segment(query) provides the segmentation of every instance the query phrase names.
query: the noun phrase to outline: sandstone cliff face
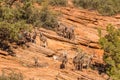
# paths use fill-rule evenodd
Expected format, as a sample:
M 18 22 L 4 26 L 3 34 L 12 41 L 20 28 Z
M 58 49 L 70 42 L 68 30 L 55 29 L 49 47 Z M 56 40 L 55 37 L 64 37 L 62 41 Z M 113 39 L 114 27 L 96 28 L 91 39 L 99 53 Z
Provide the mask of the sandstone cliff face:
M 95 11 L 81 10 L 83 9 L 74 8 L 71 3 L 70 6 L 71 7 L 59 7 L 51 8 L 54 10 L 61 13 L 61 15 L 59 18 L 59 20 L 67 26 L 73 26 L 75 29 L 75 35 L 76 37 L 74 41 L 69 40 L 61 37 L 57 35 L 54 31 L 48 30 L 42 28 L 37 32 L 42 31 L 45 36 L 47 37 L 48 41 L 48 49 L 40 47 L 40 43 L 38 35 L 37 38 L 37 43 L 35 44 L 31 44 L 30 42 L 30 48 L 26 48 L 24 49 L 20 48 L 13 50 L 15 51 L 17 55 L 16 57 L 12 57 L 8 56 L 0 55 L 0 70 L 4 69 L 5 70 L 14 70 L 22 72 L 25 76 L 25 80 L 29 80 L 29 78 L 36 80 L 40 79 L 41 80 L 77 80 L 78 77 L 82 79 L 80 80 L 106 80 L 98 74 L 98 71 L 89 69 L 81 71 L 75 71 L 72 63 L 72 59 L 75 55 L 77 47 L 82 49 L 89 54 L 95 53 L 96 57 L 94 58 L 94 62 L 104 63 L 103 62 L 102 60 L 103 50 L 101 50 L 99 44 L 98 45 L 99 36 L 98 38 L 97 28 L 101 28 L 104 36 L 106 34 L 105 30 L 107 25 L 110 24 L 120 27 L 120 17 L 119 15 L 110 17 L 106 16 L 102 16 L 96 12 Z M 52 56 L 55 55 L 59 56 L 64 50 L 67 50 L 68 51 L 68 55 L 69 61 L 67 65 L 66 69 L 62 70 L 59 69 L 60 62 L 56 60 L 53 60 Z M 38 57 L 41 67 L 37 68 L 34 67 L 34 57 Z M 8 53 L 2 52 L 0 54 L 4 54 L 6 55 Z M 87 47 L 88 45 L 89 42 L 89 47 Z

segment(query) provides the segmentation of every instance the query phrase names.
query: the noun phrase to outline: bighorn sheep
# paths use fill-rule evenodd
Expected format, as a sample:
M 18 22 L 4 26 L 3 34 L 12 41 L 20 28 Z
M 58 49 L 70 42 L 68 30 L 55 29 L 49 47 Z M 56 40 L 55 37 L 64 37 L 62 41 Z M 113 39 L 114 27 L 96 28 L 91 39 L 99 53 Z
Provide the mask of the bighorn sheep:
M 65 37 L 65 32 L 67 28 L 66 26 L 59 22 L 58 25 L 58 26 L 56 30 L 57 34 L 60 36 Z
M 65 37 L 69 39 L 74 39 L 75 37 L 74 32 L 74 28 L 72 27 L 68 27 L 65 32 L 66 33 Z
M 47 42 L 47 38 L 43 35 L 44 34 L 40 32 L 40 41 L 42 42 L 41 45 L 41 46 L 46 47 L 48 46 Z
M 62 58 L 60 59 L 62 59 L 62 63 L 60 65 L 60 69 L 64 69 L 65 68 L 68 61 L 67 52 L 64 51 L 63 54 Z

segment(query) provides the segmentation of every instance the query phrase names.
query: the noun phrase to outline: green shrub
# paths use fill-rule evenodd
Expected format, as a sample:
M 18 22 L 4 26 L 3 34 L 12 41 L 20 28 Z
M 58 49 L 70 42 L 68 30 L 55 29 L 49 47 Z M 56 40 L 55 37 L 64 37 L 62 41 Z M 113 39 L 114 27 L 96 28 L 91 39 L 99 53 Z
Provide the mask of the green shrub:
M 112 15 L 116 14 L 116 12 L 113 6 L 106 4 L 98 8 L 98 12 L 104 15 Z
M 12 41 L 10 40 L 14 41 L 17 41 L 18 39 L 18 35 L 20 31 L 20 27 L 21 28 L 25 30 L 30 30 L 30 25 L 27 23 L 26 22 L 30 19 L 28 18 L 32 15 L 33 11 L 32 6 L 31 8 L 32 3 L 30 1 L 28 2 L 24 2 L 24 6 L 14 5 L 17 7 L 15 8 L 11 8 L 13 7 L 5 6 L 8 4 L 5 2 L 7 4 L 3 5 L 1 5 L 0 10 L 0 34 L 1 40 Z M 3 36 L 6 35 L 5 37 Z M 8 33 L 5 33 L 6 32 Z
M 16 8 L 14 9 L 6 6 L 2 6 L 1 8 L 0 6 L 0 15 L 1 21 L 6 21 L 10 23 L 13 23 L 19 20 L 21 16 L 21 14 Z
M 32 24 L 33 26 L 38 27 L 43 26 L 41 27 L 50 28 L 48 29 L 53 28 L 55 27 L 57 22 L 57 17 L 55 13 L 54 15 L 54 12 L 50 10 L 49 10 L 48 6 L 48 2 L 43 2 L 42 5 L 42 9 L 40 10 L 39 8 L 35 8 L 32 4 L 31 6 L 31 3 L 27 3 L 22 7 L 20 11 L 21 11 L 23 16 L 22 15 L 22 19 L 27 20 L 25 21 L 29 24 Z
M 11 41 L 17 41 L 18 39 L 18 35 L 20 31 L 20 28 L 27 30 L 30 30 L 30 27 L 27 23 L 26 25 L 24 21 L 20 21 L 18 22 L 17 22 L 13 24 L 6 22 L 0 22 L 0 40 L 3 41 L 4 40 L 9 41 L 13 40 Z
M 40 12 L 40 17 L 39 18 L 41 22 L 41 24 L 43 27 L 51 29 L 51 28 L 55 28 L 57 24 L 57 17 L 55 13 L 54 15 L 54 11 L 53 13 L 50 9 L 49 11 L 48 4 L 44 3 L 43 2 L 43 6 Z
M 26 20 L 27 23 L 30 24 L 31 24 L 36 27 L 40 27 L 41 26 L 40 15 L 40 10 L 36 8 L 32 7 L 33 8 L 29 8 L 31 9 L 27 11 L 29 12 L 25 11 L 29 14 Z
M 8 0 L 2 1 L 0 2 L 4 3 L 4 5 L 0 5 L 0 35 L 1 33 L 0 38 L 0 40 L 3 41 L 3 40 L 8 41 L 15 41 L 15 43 L 18 39 L 18 35 L 20 31 L 21 28 L 27 31 L 28 29 L 29 31 L 31 27 L 29 26 L 31 25 L 35 27 L 39 27 L 42 26 L 46 28 L 54 28 L 57 24 L 57 17 L 54 13 L 53 11 L 49 10 L 48 5 L 49 4 L 45 2 L 41 5 L 43 6 L 41 10 L 39 8 L 35 8 L 33 4 L 34 2 L 34 0 L 21 0 L 21 1 L 23 5 L 22 6 L 20 2 L 18 3 L 13 3 L 14 7 L 7 6 L 10 4 L 7 4 Z M 4 32 L 7 31 L 7 33 Z
M 92 2 L 90 1 L 92 0 L 73 0 L 73 2 L 76 6 L 80 6 L 84 8 L 89 8 L 90 7 Z
M 49 1 L 50 5 L 57 6 L 66 6 L 67 4 L 67 0 L 51 0 Z
M 46 0 L 36 0 L 37 3 L 40 4 Z
M 100 37 L 99 42 L 101 46 L 104 51 L 104 55 L 103 58 L 105 62 L 108 67 L 106 67 L 106 73 L 114 80 L 119 80 L 120 78 L 120 30 L 116 29 L 111 25 L 110 24 L 107 28 L 107 30 L 108 34 L 104 37 L 101 37 L 101 31 L 99 31 L 99 35 Z
M 23 80 L 24 79 L 22 74 L 20 73 L 18 73 L 12 72 L 7 75 L 5 72 L 1 72 L 3 73 L 0 75 L 0 80 Z
M 100 13 L 104 15 L 113 15 L 119 12 L 117 10 L 116 12 L 116 7 L 117 7 L 114 2 L 114 0 L 109 0 L 103 1 L 101 0 L 101 2 L 99 2 L 99 5 L 97 9 L 99 13 Z
M 105 15 L 113 15 L 120 12 L 120 6 L 119 8 L 120 2 L 119 0 L 73 0 L 73 2 L 75 5 L 76 6 L 82 7 L 86 9 L 92 9 L 96 10 L 102 14 Z

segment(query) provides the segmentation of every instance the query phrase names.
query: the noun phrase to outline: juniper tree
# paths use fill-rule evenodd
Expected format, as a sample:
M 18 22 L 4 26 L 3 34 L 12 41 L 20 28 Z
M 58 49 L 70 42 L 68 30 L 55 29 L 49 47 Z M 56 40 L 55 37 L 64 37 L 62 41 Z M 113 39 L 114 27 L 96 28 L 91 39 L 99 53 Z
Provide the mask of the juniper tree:
M 101 35 L 101 31 L 99 31 L 99 35 L 100 37 L 99 42 L 101 46 L 101 47 L 104 51 L 104 53 L 103 58 L 107 66 L 106 69 L 106 73 L 114 80 L 119 80 L 120 78 L 120 30 L 115 28 L 111 25 L 108 25 L 107 29 L 106 32 L 107 30 L 107 35 L 103 37 Z

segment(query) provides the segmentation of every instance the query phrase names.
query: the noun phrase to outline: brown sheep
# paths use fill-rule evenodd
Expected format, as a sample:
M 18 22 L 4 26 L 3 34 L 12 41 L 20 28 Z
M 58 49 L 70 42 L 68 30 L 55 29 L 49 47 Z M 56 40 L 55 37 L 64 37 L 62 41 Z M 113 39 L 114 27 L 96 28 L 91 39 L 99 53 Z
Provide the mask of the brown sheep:
M 66 33 L 65 37 L 69 39 L 70 39 L 70 40 L 75 38 L 74 32 L 74 28 L 72 27 L 68 27 L 65 32 Z
M 65 68 L 68 61 L 67 52 L 64 52 L 62 58 L 61 57 L 62 61 L 62 62 L 60 66 L 60 69 L 64 69 Z
M 40 37 L 39 35 L 40 39 L 41 43 L 42 42 L 41 46 L 46 47 L 48 46 L 47 42 L 47 38 L 43 35 L 44 34 L 40 32 Z
M 35 41 L 37 36 L 37 32 L 35 30 L 31 38 L 33 39 L 31 40 L 34 44 L 35 43 L 37 42 Z
M 91 67 L 92 60 L 95 55 L 93 54 L 90 55 L 86 54 L 85 55 L 83 58 L 83 62 L 82 67 L 86 67 L 87 68 Z
M 56 29 L 57 34 L 60 36 L 65 37 L 65 32 L 67 28 L 64 24 L 60 23 L 59 23 L 57 28 Z
M 84 53 L 77 53 L 75 57 L 73 59 L 73 63 L 75 67 L 76 70 L 82 70 L 82 68 L 83 60 L 82 60 L 84 56 Z

